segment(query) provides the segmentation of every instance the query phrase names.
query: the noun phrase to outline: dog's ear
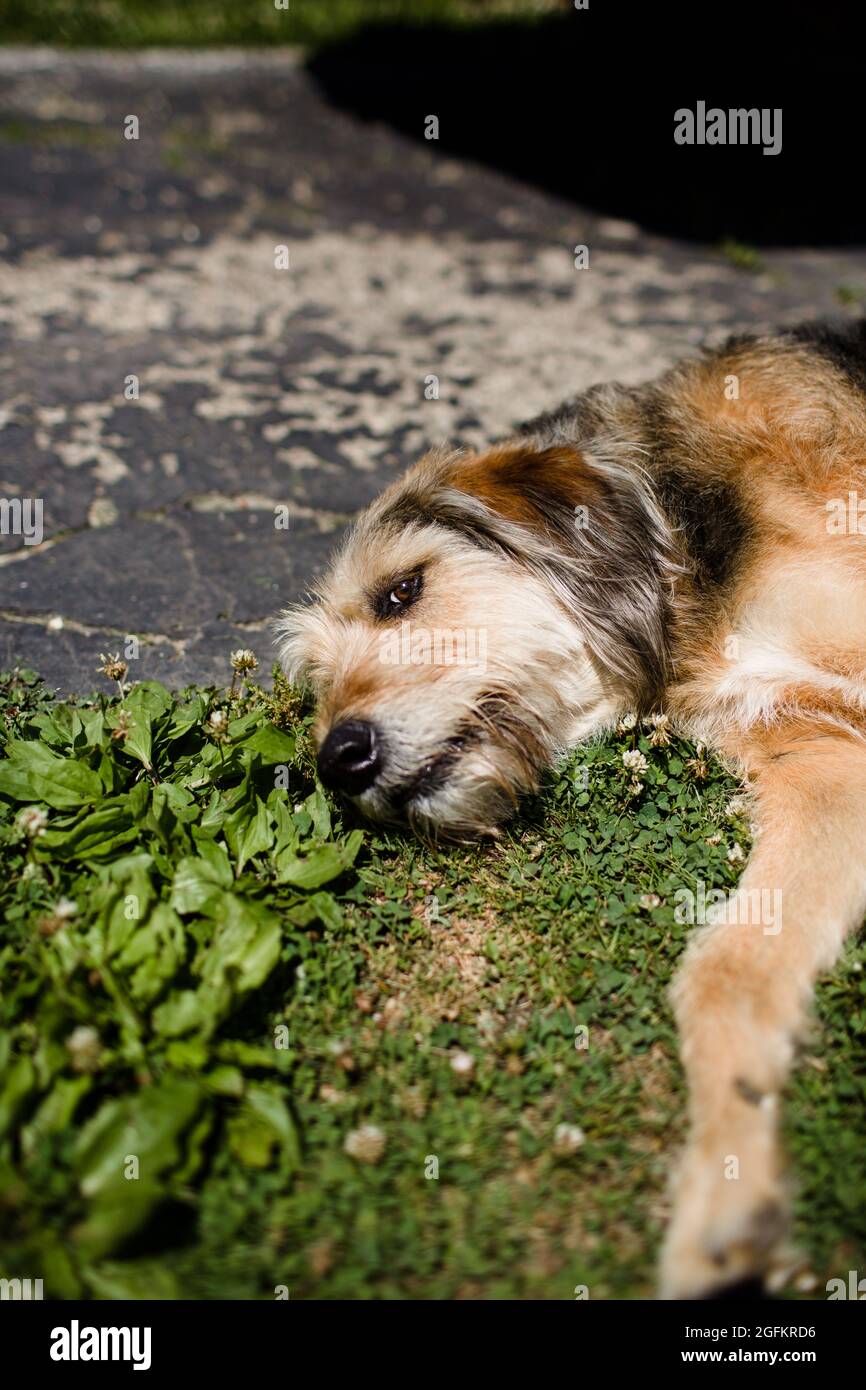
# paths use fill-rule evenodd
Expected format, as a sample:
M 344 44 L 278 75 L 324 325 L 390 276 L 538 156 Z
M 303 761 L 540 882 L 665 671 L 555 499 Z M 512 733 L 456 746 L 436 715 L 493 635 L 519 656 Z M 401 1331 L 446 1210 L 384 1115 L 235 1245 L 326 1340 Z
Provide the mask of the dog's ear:
M 585 465 L 583 455 L 575 449 L 562 446 L 539 450 L 523 446 L 494 448 L 482 454 L 463 456 L 451 472 L 450 482 L 453 487 L 478 499 L 505 520 L 541 531 L 580 520 L 592 502 L 601 502 L 601 485 Z
M 604 461 L 567 445 L 541 449 L 517 442 L 476 455 L 457 456 L 442 477 L 432 508 L 435 518 L 456 527 L 477 543 L 497 547 L 544 579 L 571 614 L 602 669 L 620 680 L 637 707 L 649 707 L 660 695 L 668 675 L 669 597 L 675 562 L 669 529 L 644 476 L 635 467 Z

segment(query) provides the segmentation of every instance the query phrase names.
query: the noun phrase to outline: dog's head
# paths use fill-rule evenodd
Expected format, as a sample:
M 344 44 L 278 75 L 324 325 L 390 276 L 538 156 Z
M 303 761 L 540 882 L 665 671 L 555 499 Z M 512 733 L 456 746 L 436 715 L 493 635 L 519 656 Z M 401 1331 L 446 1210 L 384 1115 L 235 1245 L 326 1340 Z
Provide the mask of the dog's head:
M 666 529 L 640 476 L 616 465 L 589 459 L 571 447 L 536 448 L 517 441 L 481 454 L 433 454 L 414 467 L 362 515 L 317 591 L 313 605 L 288 610 L 280 621 L 282 658 L 288 674 L 311 685 L 318 705 L 314 728 L 321 780 L 347 795 L 373 820 L 408 823 L 424 833 L 459 838 L 492 831 L 562 750 L 610 720 L 622 706 L 651 700 L 664 678 Z

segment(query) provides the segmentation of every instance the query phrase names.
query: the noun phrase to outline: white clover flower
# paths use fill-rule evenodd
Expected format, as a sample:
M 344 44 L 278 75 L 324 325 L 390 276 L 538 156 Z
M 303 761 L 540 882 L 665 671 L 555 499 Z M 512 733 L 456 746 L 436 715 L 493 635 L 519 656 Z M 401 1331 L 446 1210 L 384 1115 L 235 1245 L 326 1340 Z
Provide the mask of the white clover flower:
M 577 1152 L 583 1145 L 585 1141 L 585 1134 L 578 1126 L 564 1123 L 557 1126 L 555 1131 L 553 1147 L 556 1154 L 560 1156 L 568 1156 Z
M 741 796 L 734 796 L 727 804 L 725 808 L 725 815 L 731 817 L 736 817 L 742 815 L 746 808 L 746 800 Z
M 100 653 L 99 658 L 102 664 L 95 670 L 106 675 L 110 679 L 122 684 L 128 670 L 127 663 L 121 659 L 119 654 L 110 654 Z
M 20 812 L 17 818 L 17 823 L 20 830 L 32 839 L 45 834 L 48 818 L 47 812 L 38 807 L 32 806 L 26 808 Z
M 54 910 L 54 916 L 62 920 L 68 920 L 74 917 L 78 914 L 78 906 L 75 901 L 63 896 L 55 905 Z
M 661 905 L 661 898 L 656 893 L 646 893 L 641 895 L 640 902 L 641 906 L 646 909 L 654 909 Z
M 652 729 L 649 738 L 650 744 L 655 747 L 667 746 L 670 742 L 669 723 L 667 714 L 657 713 L 649 716 L 649 723 Z
M 259 663 L 254 653 L 249 649 L 239 649 L 231 653 L 230 659 L 232 668 L 237 675 L 255 671 L 258 667 Z
M 636 772 L 645 772 L 648 767 L 648 762 L 644 754 L 638 750 L 627 750 L 622 753 L 622 761 L 624 766 L 631 771 Z
M 216 709 L 209 714 L 208 724 L 212 732 L 219 734 L 225 732 L 228 722 L 228 715 L 224 710 Z
M 743 849 L 739 843 L 736 843 L 727 850 L 727 858 L 730 863 L 735 863 L 743 861 L 745 857 Z
M 635 713 L 627 713 L 621 717 L 616 726 L 617 732 L 626 732 L 635 728 L 637 720 Z
M 74 1070 L 81 1072 L 94 1072 L 98 1067 L 102 1051 L 102 1043 L 98 1031 L 91 1026 L 81 1025 L 70 1034 L 65 1044 L 70 1054 L 71 1064 Z
M 359 1162 L 367 1163 L 372 1165 L 378 1163 L 384 1151 L 386 1143 L 386 1136 L 380 1128 L 371 1124 L 366 1124 L 346 1134 L 343 1147 L 345 1153 Z
M 457 1074 L 463 1076 L 471 1075 L 474 1070 L 475 1064 L 475 1060 L 471 1054 L 461 1050 L 451 1053 L 450 1063 L 452 1070 Z

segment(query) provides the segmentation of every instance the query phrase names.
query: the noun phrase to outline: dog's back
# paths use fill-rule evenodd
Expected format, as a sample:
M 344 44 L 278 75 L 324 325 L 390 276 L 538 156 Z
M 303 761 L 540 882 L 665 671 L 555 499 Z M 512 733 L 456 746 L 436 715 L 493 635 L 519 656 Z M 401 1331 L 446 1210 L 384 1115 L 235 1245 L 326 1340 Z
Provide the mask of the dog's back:
M 751 722 L 797 686 L 823 704 L 841 702 L 859 723 L 866 684 L 866 322 L 845 326 L 809 325 L 770 337 L 735 337 L 716 350 L 680 364 L 657 381 L 642 387 L 600 386 L 523 426 L 518 433 L 540 449 L 565 444 L 591 456 L 643 469 L 674 532 L 683 569 L 670 613 L 672 679 L 669 700 L 683 717 L 696 716 L 707 737 L 718 737 L 720 723 Z

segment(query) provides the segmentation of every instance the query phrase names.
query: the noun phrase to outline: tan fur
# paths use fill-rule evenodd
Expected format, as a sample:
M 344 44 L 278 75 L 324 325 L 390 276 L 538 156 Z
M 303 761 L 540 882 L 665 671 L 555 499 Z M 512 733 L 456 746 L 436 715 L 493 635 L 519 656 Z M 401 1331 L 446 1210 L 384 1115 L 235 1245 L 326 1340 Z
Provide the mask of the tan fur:
M 703 928 L 690 945 L 672 993 L 690 1089 L 691 1137 L 677 1176 L 675 1209 L 663 1256 L 662 1291 L 669 1297 L 685 1296 L 770 1269 L 784 1237 L 787 1200 L 778 1136 L 780 1094 L 805 1022 L 814 976 L 832 965 L 848 932 L 860 925 L 866 905 L 866 815 L 866 747 L 849 737 L 819 734 L 807 722 L 767 738 L 741 742 L 738 752 L 754 776 L 759 837 L 738 892 L 767 889 L 781 893 L 785 920 L 779 934 L 765 934 L 757 924 L 723 923 Z M 731 1159 L 736 1161 L 740 1174 L 732 1181 Z
M 591 437 L 564 438 L 570 424 L 545 424 L 480 456 L 436 454 L 424 460 L 370 509 L 317 594 L 315 607 L 287 615 L 284 653 L 288 670 L 307 673 L 319 697 L 318 739 L 340 719 L 361 717 L 381 723 L 404 772 L 431 758 L 457 727 L 469 729 L 469 742 L 446 783 L 410 807 L 405 817 L 425 833 L 458 835 L 491 831 L 545 762 L 645 698 L 582 619 L 579 596 L 602 550 L 580 536 L 558 566 L 544 558 L 560 547 L 567 508 L 587 505 L 591 516 L 631 498 L 644 507 L 668 614 L 663 703 L 680 728 L 706 740 L 744 774 L 753 792 L 758 840 L 738 893 L 741 912 L 696 929 L 672 991 L 690 1089 L 691 1136 L 678 1170 L 675 1208 L 662 1263 L 662 1292 L 669 1297 L 697 1295 L 741 1277 L 766 1274 L 784 1243 L 786 1198 L 778 1139 L 778 1103 L 817 973 L 829 967 L 866 908 L 866 535 L 829 534 L 826 503 L 857 490 L 866 498 L 866 401 L 839 369 L 805 345 L 773 339 L 739 345 L 676 369 L 654 387 L 632 392 L 607 387 L 594 398 Z M 485 671 L 436 664 L 382 664 L 382 625 L 371 613 L 370 594 L 421 566 L 425 588 L 409 619 L 429 629 L 479 629 L 488 634 Z M 730 575 L 710 583 L 698 573 L 701 558 L 657 508 L 655 492 L 664 497 L 664 469 L 730 503 L 742 522 Z M 782 895 L 783 927 L 744 919 L 755 889 Z M 366 813 L 388 819 L 387 801 L 373 791 L 358 799 Z M 620 583 L 615 564 L 596 577 L 595 594 Z M 490 537 L 483 548 L 462 534 L 474 526 Z M 636 613 L 648 587 L 637 586 L 627 599 Z M 740 397 L 729 400 L 723 383 L 738 380 Z M 425 507 L 447 522 L 424 524 Z

